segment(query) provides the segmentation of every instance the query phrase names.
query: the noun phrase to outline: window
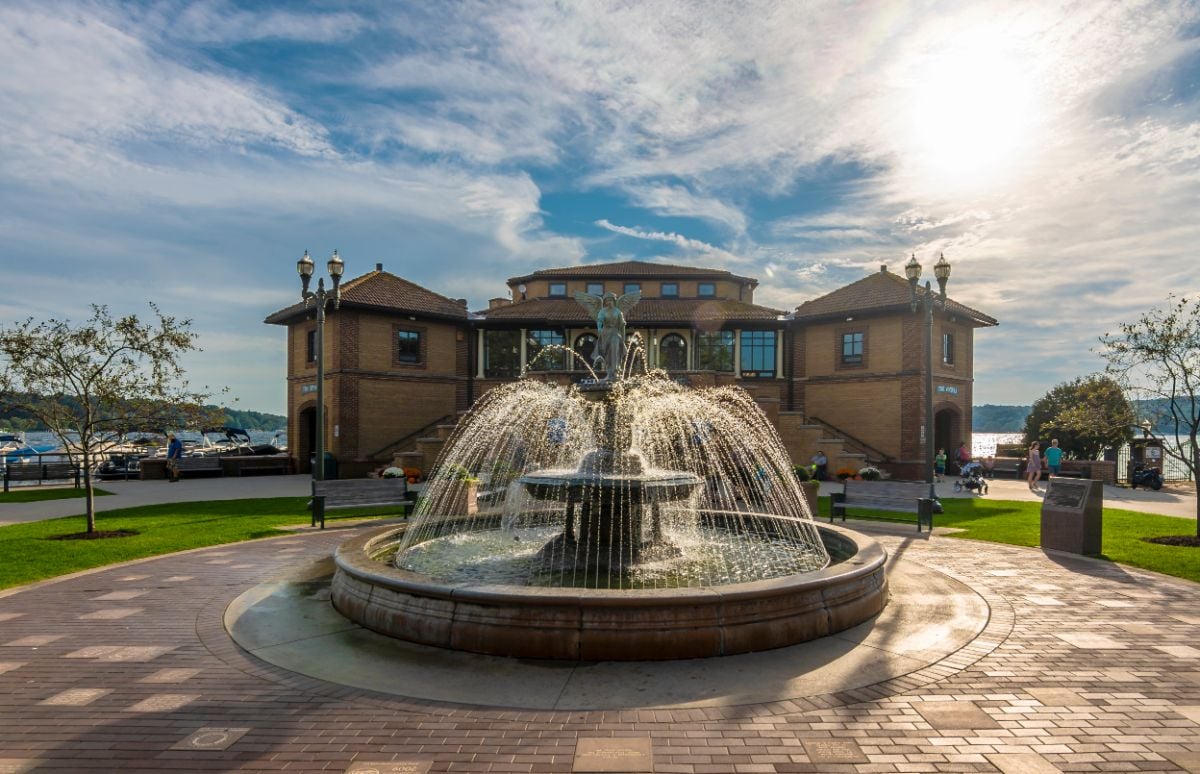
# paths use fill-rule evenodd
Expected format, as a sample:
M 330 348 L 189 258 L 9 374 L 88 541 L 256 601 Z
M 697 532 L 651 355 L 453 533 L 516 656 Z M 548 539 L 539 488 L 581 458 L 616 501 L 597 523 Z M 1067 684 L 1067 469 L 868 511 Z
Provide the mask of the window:
M 715 297 L 715 283 L 703 283 L 698 283 L 698 288 L 697 295 L 700 297 Z
M 306 332 L 306 363 L 316 363 L 316 329 L 311 329 Z
M 565 282 L 551 282 L 549 285 L 549 297 L 565 297 L 567 294 L 567 286 Z
M 954 334 L 947 332 L 942 334 L 942 363 L 948 365 L 954 365 Z
M 841 363 L 844 365 L 861 365 L 864 361 L 864 334 L 861 332 L 842 333 Z
M 640 292 L 641 288 L 640 283 L 625 283 L 623 293 L 626 294 Z
M 401 363 L 421 363 L 421 333 L 413 330 L 398 329 L 396 333 L 397 347 L 397 361 Z
M 565 343 L 565 337 L 560 330 L 532 330 L 528 331 L 526 352 L 528 368 L 532 370 L 548 371 L 564 369 L 566 360 Z
M 588 333 L 577 337 L 573 348 L 578 357 L 574 357 L 571 370 L 585 370 L 592 367 L 592 358 L 595 353 L 595 349 L 597 338 L 595 335 Z
M 485 377 L 514 377 L 520 374 L 520 330 L 489 330 L 484 333 Z
M 741 331 L 740 351 L 741 362 L 740 369 L 742 378 L 769 378 L 775 376 L 776 341 L 776 331 Z
M 659 346 L 659 363 L 660 367 L 670 371 L 678 371 L 687 370 L 687 345 L 683 337 L 677 334 L 668 334 L 661 339 Z
M 604 283 L 587 283 L 586 288 L 586 293 L 593 295 L 602 296 L 604 293 Z
M 696 368 L 700 370 L 709 370 L 727 372 L 733 372 L 734 354 L 734 333 L 730 331 L 717 331 L 715 332 L 699 332 L 696 336 Z
M 665 282 L 661 284 L 661 296 L 664 298 L 669 298 L 678 297 L 679 291 L 678 283 L 667 283 Z

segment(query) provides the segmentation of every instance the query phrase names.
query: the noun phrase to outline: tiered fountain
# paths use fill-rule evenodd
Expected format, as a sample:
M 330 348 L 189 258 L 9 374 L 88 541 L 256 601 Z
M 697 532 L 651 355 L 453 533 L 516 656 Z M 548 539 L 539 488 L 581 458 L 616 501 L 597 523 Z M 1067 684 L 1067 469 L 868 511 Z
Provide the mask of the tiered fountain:
M 418 643 L 495 655 L 584 660 L 636 660 L 717 656 L 779 647 L 835 633 L 871 618 L 886 605 L 885 553 L 877 543 L 843 529 L 817 526 L 791 471 L 789 458 L 769 422 L 745 392 L 735 388 L 688 390 L 658 372 L 627 378 L 621 298 L 614 304 L 596 304 L 607 375 L 567 388 L 526 380 L 490 391 L 459 424 L 421 498 L 412 524 L 351 541 L 339 548 L 332 600 L 342 614 L 376 631 Z M 604 346 L 603 312 L 615 309 L 620 325 Z M 480 488 L 478 508 L 464 507 L 463 491 Z

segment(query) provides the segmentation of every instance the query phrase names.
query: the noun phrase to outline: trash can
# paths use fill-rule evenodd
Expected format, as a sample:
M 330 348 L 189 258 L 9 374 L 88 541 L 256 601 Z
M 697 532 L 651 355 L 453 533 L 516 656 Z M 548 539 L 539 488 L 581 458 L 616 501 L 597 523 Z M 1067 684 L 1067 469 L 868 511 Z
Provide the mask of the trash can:
M 324 457 L 323 480 L 334 480 L 338 478 L 338 468 L 337 461 L 330 452 L 325 452 Z M 316 463 L 316 455 L 314 451 L 310 456 L 310 467 L 315 469 Z

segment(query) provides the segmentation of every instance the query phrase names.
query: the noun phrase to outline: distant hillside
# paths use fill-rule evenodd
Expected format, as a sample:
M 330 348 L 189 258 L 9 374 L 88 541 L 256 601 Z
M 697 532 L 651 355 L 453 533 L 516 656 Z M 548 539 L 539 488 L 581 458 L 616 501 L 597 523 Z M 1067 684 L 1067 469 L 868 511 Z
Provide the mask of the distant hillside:
M 273 431 L 286 428 L 287 420 L 285 416 L 253 411 L 236 409 L 225 407 L 211 406 L 207 407 L 225 412 L 225 424 L 249 430 Z M 45 431 L 47 428 L 27 415 L 14 412 L 0 411 L 0 426 L 6 430 L 23 431 Z
M 1031 410 L 1031 406 L 1019 406 L 986 404 L 973 407 L 972 420 L 972 431 L 984 433 L 1017 433 L 1023 431 L 1026 418 Z

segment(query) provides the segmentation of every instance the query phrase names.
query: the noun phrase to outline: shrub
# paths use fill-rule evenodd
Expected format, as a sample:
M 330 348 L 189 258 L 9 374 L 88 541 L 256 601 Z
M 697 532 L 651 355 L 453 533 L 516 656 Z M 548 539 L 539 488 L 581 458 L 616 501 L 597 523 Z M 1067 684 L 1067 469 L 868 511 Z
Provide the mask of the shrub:
M 405 471 L 401 468 L 396 467 L 389 467 L 384 470 L 381 475 L 382 478 L 407 478 Z
M 793 467 L 793 471 L 798 481 L 802 482 L 811 480 L 815 471 L 815 466 L 795 465 Z
M 862 468 L 858 472 L 858 477 L 865 481 L 878 481 L 884 478 L 883 472 L 877 468 L 872 466 L 867 466 Z

